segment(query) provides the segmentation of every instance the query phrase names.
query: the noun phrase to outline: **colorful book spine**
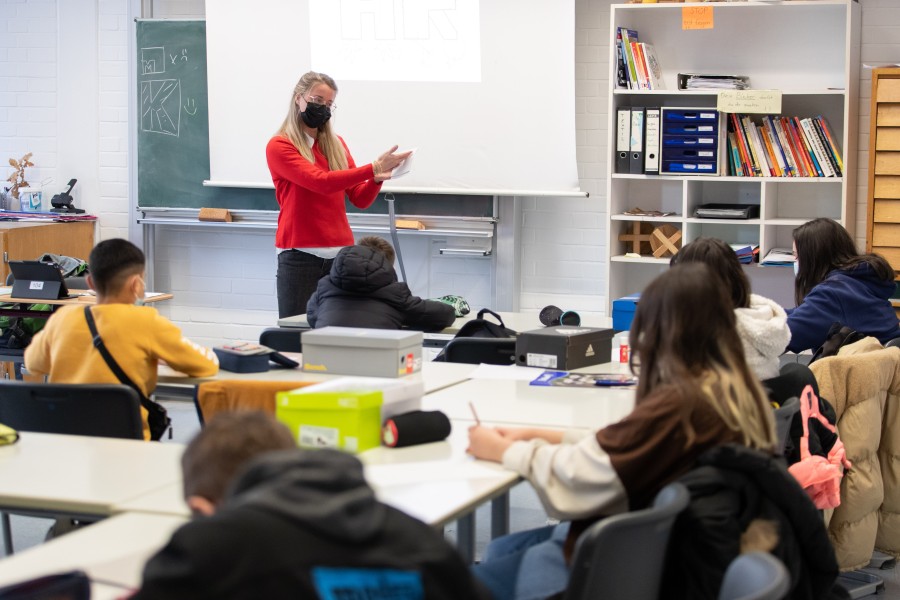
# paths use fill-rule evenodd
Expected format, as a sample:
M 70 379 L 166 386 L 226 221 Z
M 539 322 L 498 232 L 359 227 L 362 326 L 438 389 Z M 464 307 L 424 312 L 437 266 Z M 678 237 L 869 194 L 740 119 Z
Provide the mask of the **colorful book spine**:
M 833 177 L 836 175 L 821 143 L 810 118 L 805 118 L 800 120 L 808 141 L 819 163 L 820 168 L 823 172 L 825 177 Z
M 804 149 L 809 158 L 817 177 L 821 177 L 825 176 L 823 171 L 808 141 L 801 123 L 799 117 L 793 117 L 792 119 L 799 138 L 803 144 Z
M 769 116 L 769 118 L 774 131 L 784 154 L 785 160 L 788 166 L 789 175 L 793 177 L 800 176 L 800 171 L 786 133 L 779 118 Z
M 771 176 L 771 171 L 760 139 L 755 125 L 749 117 L 745 115 L 742 119 L 744 124 L 744 128 L 747 135 L 754 158 L 759 170 L 759 175 L 764 177 Z
M 638 42 L 632 42 L 631 45 L 637 73 L 639 88 L 643 90 L 649 89 L 649 77 L 647 71 L 646 65 L 640 45 Z
M 843 173 L 844 168 L 839 147 L 836 142 L 836 139 L 826 121 L 824 117 L 819 114 L 816 119 L 820 125 L 822 130 L 824 133 L 832 150 L 839 168 Z
M 742 177 L 744 176 L 744 172 L 741 155 L 737 146 L 736 134 L 732 131 L 727 134 L 729 149 L 729 156 L 732 167 L 732 174 L 736 176 Z
M 629 89 L 639 89 L 638 77 L 634 58 L 632 50 L 631 42 L 638 42 L 638 31 L 620 27 L 621 31 L 627 69 Z
M 759 127 L 760 134 L 766 147 L 768 157 L 769 157 L 771 167 L 774 172 L 775 177 L 785 177 L 785 165 L 775 146 L 771 133 L 765 120 L 762 123 Z
M 815 171 L 807 155 L 797 132 L 792 121 L 787 117 L 782 116 L 781 119 L 782 125 L 789 139 L 797 161 L 801 171 L 801 176 L 806 177 L 815 177 Z
M 790 162 L 776 130 L 774 120 L 770 115 L 765 115 L 764 121 L 771 143 L 778 159 L 782 172 L 782 177 L 788 177 L 792 176 Z
M 810 121 L 817 135 L 827 157 L 836 176 L 842 176 L 842 169 L 839 165 L 835 154 L 818 118 L 811 118 Z
M 620 89 L 628 89 L 628 85 L 627 70 L 623 45 L 621 27 L 617 27 L 616 36 L 617 67 L 616 74 L 616 87 Z
M 729 119 L 735 138 L 738 151 L 740 155 L 744 173 L 744 176 L 751 177 L 755 176 L 755 172 L 747 143 L 741 125 L 739 115 L 731 112 Z

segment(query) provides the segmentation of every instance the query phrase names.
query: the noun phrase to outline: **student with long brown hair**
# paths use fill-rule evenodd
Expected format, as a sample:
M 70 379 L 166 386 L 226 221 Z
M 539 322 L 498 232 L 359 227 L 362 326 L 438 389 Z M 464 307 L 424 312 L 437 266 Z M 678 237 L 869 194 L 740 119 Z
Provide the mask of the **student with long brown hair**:
M 817 348 L 825 342 L 830 327 L 836 322 L 849 327 L 864 335 L 876 337 L 884 344 L 900 335 L 900 327 L 890 299 L 896 289 L 894 268 L 879 254 L 859 254 L 852 238 L 845 228 L 830 218 L 817 218 L 802 225 L 793 231 L 793 243 L 795 258 L 795 294 L 796 308 L 787 311 L 792 338 L 787 350 L 795 352 Z
M 672 266 L 694 262 L 703 263 L 710 267 L 712 272 L 720 277 L 733 302 L 738 333 L 743 345 L 746 362 L 753 372 L 762 380 L 775 377 L 779 375 L 779 360 L 791 338 L 785 310 L 773 300 L 751 293 L 750 282 L 734 250 L 724 240 L 708 237 L 700 237 L 685 245 L 673 257 L 670 262 Z
M 655 279 L 642 294 L 631 329 L 632 369 L 639 374 L 635 408 L 628 418 L 595 432 L 473 426 L 470 430 L 470 453 L 481 459 L 497 461 L 530 480 L 549 516 L 565 521 L 559 525 L 513 534 L 492 542 L 481 562 L 472 571 L 490 587 L 496 598 L 541 599 L 564 590 L 569 577 L 563 548 L 571 549 L 578 535 L 590 524 L 604 516 L 648 507 L 659 490 L 693 468 L 699 455 L 714 447 L 730 443 L 771 452 L 775 444 L 772 413 L 761 385 L 746 364 L 736 328 L 732 301 L 718 278 L 702 263 L 675 266 Z
M 275 241 L 278 254 L 277 293 L 280 318 L 305 313 L 308 300 L 316 288 L 318 279 L 329 272 L 333 258 L 342 247 L 353 245 L 354 241 L 345 210 L 345 197 L 358 208 L 367 208 L 374 202 L 383 181 L 390 179 L 393 169 L 408 157 L 409 153 L 397 153 L 394 146 L 371 163 L 357 167 L 344 140 L 334 132 L 330 119 L 336 108 L 337 83 L 324 73 L 308 72 L 301 77 L 293 90 L 287 114 L 280 128 L 267 145 L 266 156 L 280 209 Z

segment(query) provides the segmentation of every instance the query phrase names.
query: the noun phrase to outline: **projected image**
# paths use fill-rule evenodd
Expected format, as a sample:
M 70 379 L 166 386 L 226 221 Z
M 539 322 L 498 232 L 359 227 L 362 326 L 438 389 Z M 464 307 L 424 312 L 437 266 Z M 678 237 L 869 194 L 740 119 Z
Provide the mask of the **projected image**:
M 481 65 L 479 0 L 341 0 L 337 1 L 313 1 L 309 3 L 311 57 L 312 69 L 330 74 L 336 80 L 393 81 L 476 82 L 481 81 Z

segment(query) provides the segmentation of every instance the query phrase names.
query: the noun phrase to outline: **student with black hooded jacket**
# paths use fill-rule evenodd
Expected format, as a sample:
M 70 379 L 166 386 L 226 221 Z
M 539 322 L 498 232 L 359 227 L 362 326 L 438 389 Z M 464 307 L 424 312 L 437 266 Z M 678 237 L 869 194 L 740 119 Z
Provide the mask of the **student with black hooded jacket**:
M 437 301 L 423 299 L 412 294 L 407 284 L 399 281 L 393 267 L 394 249 L 386 240 L 376 236 L 361 238 L 358 244 L 341 249 L 335 258 L 329 274 L 319 280 L 317 288 L 307 304 L 307 321 L 312 328 L 334 326 L 391 329 L 407 328 L 425 331 L 440 331 L 455 321 L 455 310 L 450 305 Z

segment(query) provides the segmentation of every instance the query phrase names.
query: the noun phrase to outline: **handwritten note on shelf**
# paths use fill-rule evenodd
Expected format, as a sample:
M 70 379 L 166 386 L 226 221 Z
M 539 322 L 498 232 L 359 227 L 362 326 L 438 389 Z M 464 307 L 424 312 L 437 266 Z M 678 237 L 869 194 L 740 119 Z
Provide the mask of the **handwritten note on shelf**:
M 782 92 L 778 90 L 723 90 L 718 92 L 717 101 L 717 110 L 724 112 L 733 113 L 779 114 L 782 110 Z
M 714 18 L 713 7 L 707 6 L 699 7 L 682 7 L 682 30 L 703 29 L 714 29 Z

